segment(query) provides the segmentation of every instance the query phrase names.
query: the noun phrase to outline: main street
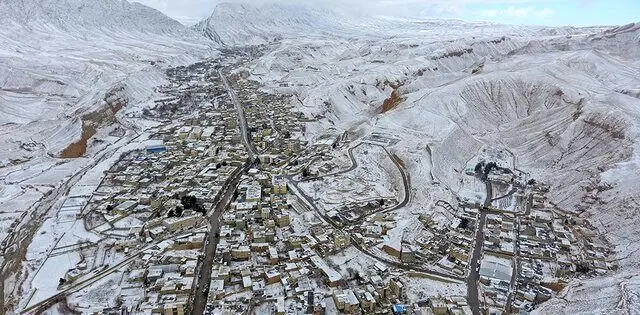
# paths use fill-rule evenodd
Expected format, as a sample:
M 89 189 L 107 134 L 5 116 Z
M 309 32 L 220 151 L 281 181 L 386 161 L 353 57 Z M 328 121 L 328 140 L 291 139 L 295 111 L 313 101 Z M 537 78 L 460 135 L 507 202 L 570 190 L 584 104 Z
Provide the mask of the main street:
M 247 167 L 237 170 L 224 188 L 226 189 L 224 195 L 214 207 L 214 209 L 208 217 L 210 229 L 205 246 L 203 259 L 199 267 L 199 275 L 197 280 L 193 303 L 192 314 L 202 314 L 206 307 L 212 271 L 216 248 L 219 240 L 220 222 L 220 217 L 226 208 L 232 200 L 235 191 L 240 181 L 242 175 L 246 173 Z
M 255 148 L 251 143 L 249 137 L 247 120 L 242 105 L 239 100 L 237 94 L 228 81 L 228 80 L 223 74 L 221 70 L 218 70 L 218 73 L 224 86 L 228 93 L 231 100 L 236 108 L 238 116 L 238 120 L 241 134 L 241 140 L 243 144 L 248 150 L 251 161 L 253 161 L 258 154 L 257 150 Z
M 220 222 L 220 217 L 231 201 L 242 176 L 247 171 L 248 167 L 246 164 L 242 169 L 238 169 L 224 187 L 224 193 L 222 198 L 214 207 L 214 209 L 208 217 L 210 229 L 205 246 L 203 259 L 199 266 L 199 270 L 194 297 L 192 310 L 191 314 L 203 314 L 206 306 L 211 278 L 212 269 L 217 245 L 219 240 Z M 218 73 L 237 111 L 241 140 L 248 152 L 252 162 L 258 154 L 257 150 L 250 142 L 248 134 L 248 126 L 243 109 L 238 99 L 237 95 L 224 75 L 218 69 Z
M 477 230 L 475 238 L 475 244 L 472 255 L 469 274 L 467 278 L 467 285 L 468 289 L 467 294 L 467 301 L 474 315 L 480 315 L 480 306 L 478 293 L 479 273 L 479 264 L 476 263 L 480 261 L 482 253 L 482 249 L 484 241 L 484 233 L 483 229 L 485 225 L 487 212 L 484 209 L 491 205 L 493 190 L 491 182 L 488 180 L 484 180 L 486 189 L 486 196 L 483 207 L 479 209 L 479 212 L 477 226 Z

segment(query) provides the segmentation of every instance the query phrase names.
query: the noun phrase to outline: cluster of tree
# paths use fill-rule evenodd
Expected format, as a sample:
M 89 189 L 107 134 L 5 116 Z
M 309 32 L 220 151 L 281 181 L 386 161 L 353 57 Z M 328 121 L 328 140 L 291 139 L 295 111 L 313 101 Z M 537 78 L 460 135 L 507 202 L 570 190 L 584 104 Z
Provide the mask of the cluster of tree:
M 355 280 L 359 281 L 363 279 L 362 278 L 359 273 L 359 272 L 352 268 L 351 267 L 347 267 L 346 270 L 348 274 L 349 278 L 347 279 L 351 280 Z
M 489 174 L 493 168 L 497 168 L 498 167 L 496 163 L 494 162 L 490 162 L 485 165 L 484 162 L 480 162 L 474 167 L 475 174 L 481 176 L 482 179 L 485 180 L 487 179 Z
M 183 196 L 181 199 L 181 203 L 185 210 L 186 209 L 190 209 L 200 213 L 205 214 L 206 212 L 203 205 L 199 203 L 196 197 L 187 195 L 188 196 Z
M 192 209 L 197 203 L 197 198 L 194 196 L 184 195 L 186 196 L 181 197 L 180 200 L 185 209 Z
M 181 197 L 180 200 L 182 206 L 179 206 L 174 209 L 169 210 L 166 216 L 170 218 L 173 217 L 181 217 L 185 210 L 189 209 L 199 213 L 205 214 L 206 212 L 204 207 L 198 200 L 195 196 L 186 195 Z
M 483 178 L 488 178 L 488 176 L 492 169 L 497 167 L 497 164 L 494 162 L 489 162 L 485 167 L 484 169 Z
M 464 217 L 461 220 L 459 227 L 463 229 L 467 229 L 469 225 L 469 219 Z
M 169 218 L 172 217 L 181 217 L 184 211 L 185 210 L 181 207 L 176 207 L 176 209 L 173 209 L 169 211 L 167 215 Z
M 581 262 L 577 264 L 576 265 L 576 272 L 581 273 L 587 273 L 592 270 L 591 269 L 590 267 L 587 263 Z
M 482 172 L 482 170 L 484 166 L 484 162 L 480 162 L 478 163 L 477 163 L 474 169 L 475 174 L 481 174 Z

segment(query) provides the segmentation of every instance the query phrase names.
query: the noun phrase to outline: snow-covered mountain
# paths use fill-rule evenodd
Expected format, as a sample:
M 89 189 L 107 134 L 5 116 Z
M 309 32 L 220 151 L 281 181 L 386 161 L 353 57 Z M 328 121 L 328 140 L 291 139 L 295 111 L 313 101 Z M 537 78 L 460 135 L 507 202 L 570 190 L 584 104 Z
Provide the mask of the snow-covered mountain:
M 247 4 L 224 3 L 217 5 L 212 15 L 207 19 L 195 25 L 193 29 L 202 33 L 218 43 L 228 45 L 256 45 L 268 43 L 280 38 L 290 36 L 301 36 L 336 35 L 342 33 L 354 35 L 353 30 L 357 29 L 357 22 L 351 17 L 323 7 L 292 3 L 268 4 Z
M 512 26 L 447 20 L 412 20 L 365 16 L 347 17 L 330 9 L 315 9 L 300 5 L 226 5 L 218 7 L 212 17 L 196 26 L 196 30 L 224 45 L 271 44 L 269 53 L 253 62 L 248 69 L 252 76 L 275 92 L 294 95 L 298 108 L 310 116 L 324 118 L 307 126 L 308 133 L 320 136 L 328 130 L 348 131 L 353 138 L 378 131 L 403 139 L 394 149 L 408 164 L 414 185 L 421 187 L 412 197 L 407 213 L 426 207 L 439 187 L 430 178 L 431 174 L 450 191 L 458 192 L 465 163 L 481 148 L 487 146 L 507 148 L 517 156 L 517 164 L 535 178 L 551 185 L 550 199 L 561 209 L 579 214 L 597 228 L 616 248 L 616 262 L 620 267 L 616 274 L 593 279 L 573 280 L 561 296 L 542 306 L 540 313 L 637 313 L 640 308 L 639 241 L 635 228 L 640 222 L 636 200 L 640 197 L 640 102 L 637 95 L 640 81 L 640 23 L 617 27 L 592 27 L 588 28 Z M 395 89 L 402 100 L 398 107 L 385 113 L 380 112 L 381 105 Z M 427 158 L 424 147 L 431 147 L 434 156 Z M 601 294 L 603 284 L 614 289 Z
M 590 29 L 569 27 L 558 28 L 500 25 L 483 22 L 470 23 L 457 20 L 421 19 L 402 19 L 384 16 L 372 16 L 365 13 L 358 13 L 348 9 L 347 4 L 335 5 L 297 2 L 299 3 L 224 3 L 217 5 L 210 17 L 192 27 L 195 30 L 221 44 L 232 46 L 251 45 L 258 45 L 272 42 L 278 39 L 289 38 L 329 38 L 370 39 L 407 37 L 420 40 L 443 41 L 456 39 L 465 36 L 470 37 L 494 34 L 512 35 L 551 36 L 579 34 Z
M 33 156 L 41 153 L 23 151 L 20 147 L 24 142 L 41 144 L 47 153 L 55 155 L 73 140 L 79 138 L 80 131 L 75 118 L 85 111 L 96 107 L 107 92 L 115 86 L 124 85 L 132 101 L 130 109 L 135 108 L 136 102 L 146 101 L 153 86 L 163 81 L 163 69 L 172 64 L 188 64 L 212 53 L 211 43 L 201 36 L 157 11 L 139 4 L 120 0 L 91 1 L 87 0 L 2 0 L 0 4 L 0 18 L 3 26 L 0 31 L 0 78 L 2 89 L 0 93 L 0 126 L 3 136 L 0 140 L 4 148 L 11 149 L 0 153 L 0 159 L 3 165 L 16 156 Z

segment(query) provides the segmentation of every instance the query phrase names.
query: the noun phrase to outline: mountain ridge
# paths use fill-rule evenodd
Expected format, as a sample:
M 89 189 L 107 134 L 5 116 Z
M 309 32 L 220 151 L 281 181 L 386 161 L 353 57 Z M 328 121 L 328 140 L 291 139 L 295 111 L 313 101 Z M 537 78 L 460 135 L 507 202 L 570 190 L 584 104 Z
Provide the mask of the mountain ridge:
M 0 19 L 11 21 L 15 24 L 31 27 L 36 27 L 40 25 L 51 25 L 66 31 L 79 31 L 84 29 L 93 30 L 102 30 L 127 29 L 131 31 L 187 36 L 190 32 L 188 28 L 157 10 L 139 3 L 125 0 L 105 0 L 97 1 L 75 0 L 18 0 L 14 1 L 4 0 L 0 3 Z

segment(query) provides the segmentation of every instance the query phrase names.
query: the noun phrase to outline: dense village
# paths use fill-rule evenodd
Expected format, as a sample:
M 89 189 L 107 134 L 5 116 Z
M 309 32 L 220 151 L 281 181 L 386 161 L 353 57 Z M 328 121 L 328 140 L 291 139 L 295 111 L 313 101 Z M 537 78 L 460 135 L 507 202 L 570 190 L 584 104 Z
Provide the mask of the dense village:
M 465 189 L 454 202 L 441 200 L 411 221 L 411 227 L 398 227 L 396 217 L 410 201 L 411 179 L 401 158 L 389 150 L 399 139 L 378 132 L 360 139 L 352 139 L 348 133 L 327 132 L 309 143 L 305 123 L 315 120 L 295 111 L 289 96 L 266 94 L 244 71 L 234 72 L 221 64 L 243 63 L 258 51 L 228 52 L 224 61 L 216 60 L 168 70 L 170 83 L 159 88 L 164 97 L 155 101 L 156 107 L 142 114 L 161 123 L 141 148 L 123 153 L 105 175 L 96 191 L 77 199 L 69 198 L 62 208 L 84 222 L 84 228 L 100 236 L 96 247 L 90 242 L 73 244 L 64 250 L 81 252 L 76 265 L 61 275 L 57 289 L 63 291 L 122 269 L 116 305 L 100 312 L 104 314 L 301 314 L 477 314 L 476 308 L 491 314 L 527 313 L 559 291 L 567 278 L 616 269 L 609 260 L 610 250 L 603 239 L 591 232 L 585 221 L 565 213 L 547 201 L 548 187 L 516 168 L 514 157 L 504 150 L 485 148 L 466 168 L 462 182 Z M 467 295 L 445 295 L 423 296 L 418 300 L 408 298 L 408 276 L 435 283 L 467 285 Z M 367 268 L 359 271 L 336 265 L 331 257 L 350 250 L 367 259 Z M 79 302 L 72 306 L 89 308 Z

